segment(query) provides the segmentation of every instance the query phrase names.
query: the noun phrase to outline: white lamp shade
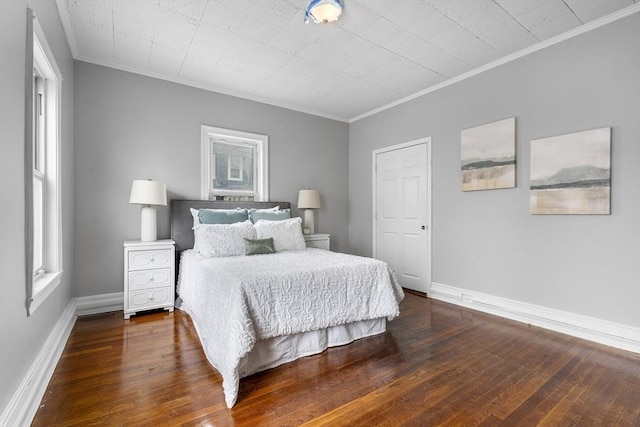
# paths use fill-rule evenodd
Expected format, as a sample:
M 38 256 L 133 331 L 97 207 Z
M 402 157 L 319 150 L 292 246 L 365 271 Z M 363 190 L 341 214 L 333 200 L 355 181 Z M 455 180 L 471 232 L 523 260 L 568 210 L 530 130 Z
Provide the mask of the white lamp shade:
M 166 185 L 155 181 L 147 180 L 134 180 L 132 185 L 129 203 L 133 204 L 152 205 L 160 205 L 165 206 L 167 205 L 166 190 Z
M 302 209 L 317 209 L 321 207 L 320 200 L 319 192 L 317 190 L 309 189 L 304 190 L 300 190 L 299 193 L 297 208 Z

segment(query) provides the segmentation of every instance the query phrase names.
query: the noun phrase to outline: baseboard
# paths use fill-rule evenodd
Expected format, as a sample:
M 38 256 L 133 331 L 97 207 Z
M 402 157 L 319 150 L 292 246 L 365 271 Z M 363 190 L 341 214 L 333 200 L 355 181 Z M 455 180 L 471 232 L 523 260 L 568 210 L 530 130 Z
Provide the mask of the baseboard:
M 437 283 L 432 283 L 429 297 L 484 312 L 517 321 L 537 326 L 636 353 L 640 353 L 640 328 L 630 326 L 572 313 L 467 290 Z
M 76 319 L 78 316 L 102 313 L 113 311 L 123 310 L 123 292 L 72 299 L 57 322 L 42 348 L 23 379 L 18 389 L 5 409 L 0 416 L 0 426 L 26 426 L 30 425 L 36 413 L 51 378 L 63 351 Z
M 124 292 L 116 292 L 118 293 L 105 294 L 93 296 L 76 298 L 77 309 L 76 313 L 78 316 L 82 316 L 109 312 L 123 310 L 124 306 Z
M 58 320 L 9 403 L 0 416 L 0 426 L 29 426 L 34 418 L 47 387 L 63 351 L 76 319 L 76 301 L 72 299 Z
M 517 321 L 541 327 L 640 354 L 640 329 L 625 325 L 494 296 L 432 282 L 429 297 Z M 61 316 L 8 405 L 0 416 L 0 426 L 27 426 L 31 424 L 75 322 L 77 316 L 123 310 L 123 292 L 78 298 L 71 301 Z
M 418 296 L 425 298 L 427 297 L 427 293 L 410 289 L 402 287 L 403 291 L 406 294 L 410 294 Z

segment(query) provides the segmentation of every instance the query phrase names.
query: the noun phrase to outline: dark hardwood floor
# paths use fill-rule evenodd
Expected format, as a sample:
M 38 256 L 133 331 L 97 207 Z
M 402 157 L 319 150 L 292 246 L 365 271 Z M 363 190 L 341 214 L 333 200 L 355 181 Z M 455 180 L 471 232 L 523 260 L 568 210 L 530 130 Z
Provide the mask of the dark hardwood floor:
M 401 317 L 389 323 L 387 333 L 323 352 L 241 380 L 238 403 L 230 411 L 224 404 L 220 376 L 207 362 L 189 316 L 180 311 L 143 314 L 124 322 L 121 312 L 78 318 L 34 421 L 33 426 L 156 426 L 160 425 L 227 426 L 238 425 L 307 426 L 401 426 L 472 425 L 495 426 L 640 426 L 640 356 L 430 299 L 408 294 L 401 306 Z

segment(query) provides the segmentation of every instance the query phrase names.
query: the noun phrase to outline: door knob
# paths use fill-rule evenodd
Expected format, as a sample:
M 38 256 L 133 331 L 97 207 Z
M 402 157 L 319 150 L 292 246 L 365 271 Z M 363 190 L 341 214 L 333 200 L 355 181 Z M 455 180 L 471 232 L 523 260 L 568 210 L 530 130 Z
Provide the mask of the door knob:
M 426 228 L 425 224 L 424 226 L 423 224 L 421 227 L 422 230 L 425 230 Z

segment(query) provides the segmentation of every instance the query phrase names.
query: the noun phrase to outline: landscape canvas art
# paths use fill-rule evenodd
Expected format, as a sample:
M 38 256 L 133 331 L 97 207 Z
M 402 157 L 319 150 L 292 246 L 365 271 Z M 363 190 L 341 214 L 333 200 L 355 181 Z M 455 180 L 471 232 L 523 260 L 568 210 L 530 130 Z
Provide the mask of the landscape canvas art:
M 530 213 L 535 214 L 610 214 L 610 175 L 611 127 L 597 129 L 535 140 L 531 140 Z
M 470 191 L 509 188 L 515 187 L 515 117 L 467 129 L 461 131 L 461 159 L 462 191 Z

